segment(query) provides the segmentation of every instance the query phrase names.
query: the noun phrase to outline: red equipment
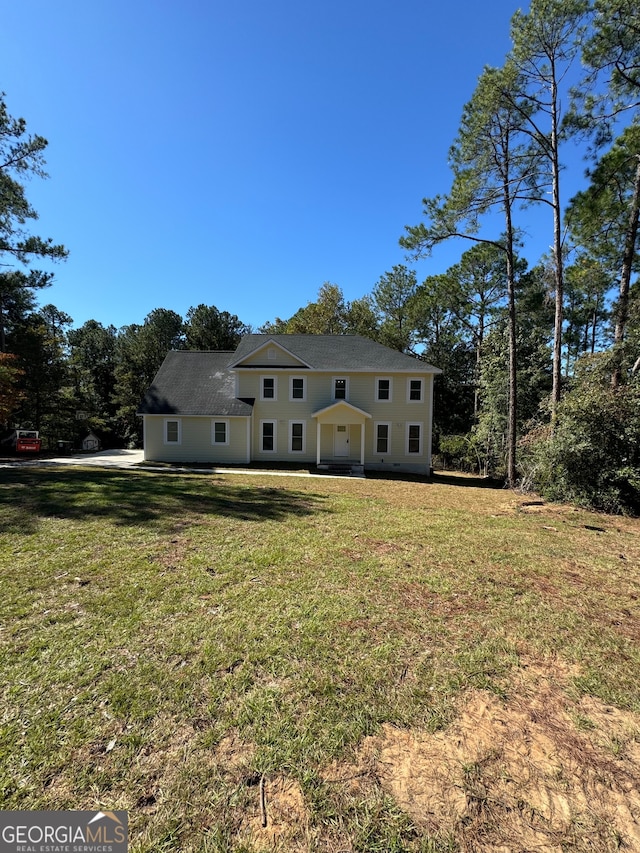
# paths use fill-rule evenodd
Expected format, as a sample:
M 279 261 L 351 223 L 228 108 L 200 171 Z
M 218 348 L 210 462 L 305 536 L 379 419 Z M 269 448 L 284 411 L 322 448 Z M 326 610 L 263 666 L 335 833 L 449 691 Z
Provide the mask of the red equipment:
M 15 443 L 15 451 L 18 453 L 39 453 L 41 449 L 41 440 L 38 431 L 30 430 L 16 430 Z

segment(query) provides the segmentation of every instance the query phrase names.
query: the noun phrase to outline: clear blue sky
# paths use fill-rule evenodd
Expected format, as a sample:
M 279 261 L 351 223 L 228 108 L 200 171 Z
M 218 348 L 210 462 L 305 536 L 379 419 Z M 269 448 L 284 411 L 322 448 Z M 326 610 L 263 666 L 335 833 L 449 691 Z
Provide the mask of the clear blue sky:
M 380 276 L 406 258 L 397 241 L 404 228 L 421 220 L 421 198 L 448 190 L 450 179 L 446 154 L 455 136 L 461 112 L 485 64 L 501 65 L 509 45 L 509 21 L 518 4 L 509 0 L 442 2 L 410 0 L 296 0 L 247 0 L 235 3 L 201 0 L 19 0 L 3 7 L 0 82 L 11 115 L 25 117 L 30 131 L 47 137 L 48 181 L 30 180 L 27 194 L 40 215 L 33 232 L 67 245 L 70 260 L 55 266 L 56 281 L 40 298 L 73 316 L 76 327 L 91 318 L 118 326 L 141 321 L 150 310 L 163 306 L 184 315 L 190 306 L 205 303 L 234 313 L 255 327 L 278 316 L 286 318 L 315 297 L 323 281 L 338 283 L 348 300 L 370 293 Z M 416 267 L 420 277 L 444 271 L 470 245 L 450 244 Z M 550 225 L 540 237 L 540 252 L 550 243 Z

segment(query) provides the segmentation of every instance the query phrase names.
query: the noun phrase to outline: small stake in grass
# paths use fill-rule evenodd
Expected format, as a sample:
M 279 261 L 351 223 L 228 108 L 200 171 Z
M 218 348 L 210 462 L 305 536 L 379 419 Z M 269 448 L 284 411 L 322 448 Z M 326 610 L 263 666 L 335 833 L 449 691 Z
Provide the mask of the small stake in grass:
M 265 795 L 265 779 L 264 774 L 260 777 L 259 791 L 260 801 L 261 823 L 262 827 L 267 828 L 266 796 Z

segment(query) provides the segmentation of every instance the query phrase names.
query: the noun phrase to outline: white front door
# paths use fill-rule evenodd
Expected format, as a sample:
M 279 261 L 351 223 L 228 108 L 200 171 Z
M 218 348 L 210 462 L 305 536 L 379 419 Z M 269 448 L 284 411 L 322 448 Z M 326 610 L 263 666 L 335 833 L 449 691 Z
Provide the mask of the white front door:
M 335 425 L 334 453 L 335 457 L 349 457 L 349 427 L 346 425 Z

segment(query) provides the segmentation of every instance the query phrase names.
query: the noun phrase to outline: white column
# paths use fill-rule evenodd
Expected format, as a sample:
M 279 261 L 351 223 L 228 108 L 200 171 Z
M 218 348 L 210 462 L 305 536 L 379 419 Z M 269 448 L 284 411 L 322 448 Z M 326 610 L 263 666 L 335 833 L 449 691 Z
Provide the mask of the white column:
M 434 374 L 429 374 L 427 382 L 428 382 L 428 393 L 424 395 L 428 400 L 427 425 L 427 435 L 425 436 L 427 453 L 427 474 L 429 475 L 431 471 L 432 452 L 433 412 Z
M 317 420 L 317 446 L 316 461 L 316 465 L 319 466 L 321 459 L 321 424 L 319 420 Z

